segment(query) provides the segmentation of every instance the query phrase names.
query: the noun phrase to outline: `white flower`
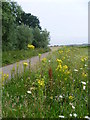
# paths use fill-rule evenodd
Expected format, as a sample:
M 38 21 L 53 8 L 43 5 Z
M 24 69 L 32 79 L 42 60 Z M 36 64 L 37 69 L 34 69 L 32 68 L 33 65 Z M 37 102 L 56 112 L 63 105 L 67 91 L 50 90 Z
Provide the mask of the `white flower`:
M 72 117 L 72 114 L 69 115 Z
M 50 64 L 50 59 L 49 62 Z
M 60 115 L 59 114 L 59 118 L 66 118 L 64 116 Z
M 85 85 L 86 85 L 86 82 L 81 81 L 82 84 Z
M 82 70 L 84 68 L 79 68 Z
M 27 93 L 31 94 L 31 91 L 27 91 Z
M 75 69 L 73 70 L 76 72 L 79 70 Z
M 86 63 L 85 66 L 87 66 Z
M 63 96 L 61 95 L 58 97 L 63 98 Z
M 74 105 L 72 103 L 68 103 L 72 106 Z
M 72 108 L 75 109 L 75 108 L 72 104 Z
M 86 116 L 84 117 L 89 120 L 90 120 L 90 117 Z
M 77 117 L 77 114 L 75 113 L 72 115 L 75 117 Z
M 86 86 L 83 86 L 83 90 L 85 90 Z

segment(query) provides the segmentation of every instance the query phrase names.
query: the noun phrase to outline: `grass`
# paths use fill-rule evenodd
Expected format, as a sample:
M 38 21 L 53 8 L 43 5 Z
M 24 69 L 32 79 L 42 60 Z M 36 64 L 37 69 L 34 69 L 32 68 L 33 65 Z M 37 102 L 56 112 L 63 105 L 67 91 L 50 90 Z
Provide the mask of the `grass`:
M 3 86 L 2 105 L 2 112 L 4 119 L 5 117 L 24 118 L 60 118 L 64 117 L 65 118 L 76 118 L 74 117 L 81 118 L 85 118 L 85 116 L 89 116 L 88 105 L 88 47 L 61 47 L 59 50 L 54 52 L 47 57 L 42 60 L 41 61 L 38 65 L 38 69 L 35 71 L 31 70 L 27 70 L 26 67 L 24 72 L 21 76 L 15 75 L 15 77 L 13 78 L 7 83 Z M 8 78 L 3 79 L 6 81 Z
M 2 66 L 4 66 L 17 62 L 21 60 L 23 60 L 33 57 L 31 56 L 35 56 L 39 54 L 40 53 L 44 53 L 50 51 L 50 49 L 49 48 L 45 49 L 40 48 L 32 50 L 27 49 L 29 50 L 22 50 L 8 51 L 2 52 Z

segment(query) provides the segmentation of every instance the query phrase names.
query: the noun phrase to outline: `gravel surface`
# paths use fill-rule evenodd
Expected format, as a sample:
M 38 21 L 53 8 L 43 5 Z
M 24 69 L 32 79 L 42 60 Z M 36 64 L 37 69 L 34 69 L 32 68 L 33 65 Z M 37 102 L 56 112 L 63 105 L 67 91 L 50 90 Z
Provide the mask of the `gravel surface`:
M 17 62 L 13 64 L 5 66 L 1 68 L 0 69 L 0 73 L 2 70 L 3 74 L 8 74 L 9 76 L 9 80 L 11 77 L 11 71 L 13 68 L 14 66 L 15 68 L 15 72 L 18 64 L 18 69 L 20 74 L 21 70 L 20 72 L 21 67 L 23 71 L 23 63 L 26 62 L 29 64 L 29 60 L 31 60 L 31 68 L 33 68 L 39 61 L 39 57 L 37 56 L 34 57 L 30 58 L 32 59 L 23 60 L 19 62 Z M 43 57 L 47 57 L 47 55 L 51 52 L 46 52 L 48 53 L 44 53 L 41 55 L 41 59 L 45 58 Z
M 1 68 L 0 69 L 0 73 L 3 72 L 3 74 L 8 74 L 9 76 L 9 80 L 11 77 L 11 71 L 13 67 L 15 67 L 15 71 L 16 71 L 17 65 L 18 63 L 19 67 L 18 65 L 19 69 L 18 69 L 20 74 L 21 70 L 21 67 L 23 72 L 23 63 L 25 62 L 29 63 L 29 61 L 30 59 L 26 59 L 28 60 L 23 60 L 19 62 L 17 62 L 13 64 L 5 66 Z M 39 57 L 37 56 L 33 57 L 31 59 L 31 69 L 32 68 L 36 67 L 35 66 L 39 61 Z M 55 51 L 59 49 L 61 47 L 51 47 L 51 52 L 49 52 L 41 54 L 41 59 L 43 59 L 43 58 L 48 56 L 48 55 L 52 53 L 52 51 Z

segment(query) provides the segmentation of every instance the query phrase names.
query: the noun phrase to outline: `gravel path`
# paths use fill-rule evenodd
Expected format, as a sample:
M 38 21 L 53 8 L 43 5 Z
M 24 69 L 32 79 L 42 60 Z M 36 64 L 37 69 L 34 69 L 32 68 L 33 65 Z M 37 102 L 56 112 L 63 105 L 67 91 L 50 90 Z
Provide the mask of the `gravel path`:
M 19 67 L 18 65 L 19 69 L 18 69 L 20 74 L 22 68 L 23 71 L 23 63 L 25 62 L 29 63 L 29 59 L 26 60 L 23 60 L 19 62 L 17 62 L 13 64 L 5 66 L 1 68 L 0 67 L 0 72 L 3 72 L 3 74 L 8 74 L 9 76 L 9 80 L 11 77 L 11 71 L 13 67 L 15 67 L 15 71 L 16 71 L 17 65 L 18 63 Z M 39 61 L 39 57 L 37 56 L 33 57 L 31 59 L 31 68 L 35 67 L 35 66 Z M 55 51 L 59 49 L 59 47 L 51 47 L 51 52 L 49 52 L 41 54 L 41 59 L 43 59 L 43 58 L 48 56 L 48 55 L 52 53 L 52 51 Z
M 5 66 L 1 68 L 0 69 L 0 73 L 2 70 L 3 74 L 8 74 L 9 76 L 9 80 L 11 77 L 11 71 L 13 68 L 14 66 L 15 68 L 15 72 L 18 64 L 19 69 L 18 67 L 19 72 L 20 74 L 20 69 L 24 70 L 23 69 L 23 63 L 26 62 L 29 64 L 29 61 L 30 59 L 26 59 L 28 60 L 23 60 L 19 62 L 17 62 L 13 64 Z M 37 56 L 33 57 L 31 59 L 31 69 L 32 68 L 39 62 L 39 57 Z M 41 55 L 41 59 L 43 59 L 45 56 L 46 58 L 49 53 L 50 55 L 50 52 L 46 52 L 48 53 L 44 53 Z

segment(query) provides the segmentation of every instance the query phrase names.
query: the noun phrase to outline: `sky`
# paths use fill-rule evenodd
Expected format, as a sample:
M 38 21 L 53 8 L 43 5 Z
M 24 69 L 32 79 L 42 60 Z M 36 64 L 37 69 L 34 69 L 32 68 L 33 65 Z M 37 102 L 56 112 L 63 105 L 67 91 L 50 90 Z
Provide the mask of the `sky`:
M 88 1 L 90 0 L 12 0 L 18 3 L 26 13 L 31 13 L 33 15 L 38 17 L 40 21 L 40 26 L 41 24 L 42 29 L 48 29 L 46 30 L 50 32 L 50 39 L 51 37 L 50 45 L 61 45 L 78 44 L 83 44 L 88 43 Z

